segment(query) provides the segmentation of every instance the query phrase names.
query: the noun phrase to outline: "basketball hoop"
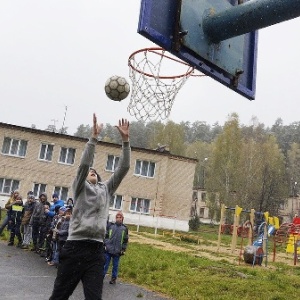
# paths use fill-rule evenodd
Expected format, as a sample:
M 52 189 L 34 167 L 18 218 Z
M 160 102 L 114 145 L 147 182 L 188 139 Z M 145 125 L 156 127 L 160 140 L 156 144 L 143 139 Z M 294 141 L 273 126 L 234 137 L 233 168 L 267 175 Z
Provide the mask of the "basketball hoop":
M 131 54 L 128 61 L 130 71 L 129 76 L 132 82 L 132 91 L 130 101 L 128 108 L 128 112 L 138 120 L 147 121 L 155 121 L 159 119 L 163 120 L 169 117 L 175 98 L 178 92 L 190 76 L 193 75 L 194 68 L 186 63 L 176 58 L 166 55 L 164 48 L 143 48 Z M 168 71 L 170 72 L 175 69 L 178 75 L 172 75 L 164 72 Z M 174 62 L 178 63 L 174 67 Z

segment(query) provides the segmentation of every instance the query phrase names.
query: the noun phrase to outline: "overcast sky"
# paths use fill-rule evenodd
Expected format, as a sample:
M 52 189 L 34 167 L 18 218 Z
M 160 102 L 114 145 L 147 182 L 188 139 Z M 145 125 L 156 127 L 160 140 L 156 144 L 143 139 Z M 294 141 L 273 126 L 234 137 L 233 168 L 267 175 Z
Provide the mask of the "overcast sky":
M 34 123 L 39 130 L 54 124 L 60 129 L 63 124 L 66 111 L 65 125 L 68 129 L 68 133 L 72 135 L 80 124 L 91 125 L 92 113 L 96 111 L 99 121 L 113 125 L 117 124 L 117 120 L 122 117 L 134 120 L 127 111 L 129 97 L 120 103 L 109 100 L 104 94 L 104 82 L 112 75 L 119 75 L 129 78 L 127 61 L 130 54 L 139 49 L 155 45 L 137 33 L 140 0 L 93 1 L 71 0 L 0 0 L 0 97 L 1 101 L 0 120 L 2 122 L 29 127 Z M 300 120 L 299 108 L 300 68 L 300 42 L 299 37 L 300 17 L 259 31 L 257 79 L 256 90 L 256 100 L 250 101 L 210 78 L 190 78 L 178 94 L 169 119 L 178 123 L 182 121 L 205 121 L 211 125 L 217 122 L 222 126 L 230 114 L 236 111 L 242 124 L 249 125 L 253 116 L 270 127 L 278 117 L 282 118 L 285 125 Z

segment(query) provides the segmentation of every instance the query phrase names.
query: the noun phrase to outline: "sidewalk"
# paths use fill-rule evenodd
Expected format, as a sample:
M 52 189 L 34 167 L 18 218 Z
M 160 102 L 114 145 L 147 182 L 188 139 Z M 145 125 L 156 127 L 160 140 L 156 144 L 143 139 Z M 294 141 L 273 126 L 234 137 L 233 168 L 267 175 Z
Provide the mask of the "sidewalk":
M 25 251 L 17 248 L 15 246 L 9 247 L 6 242 L 0 240 L 0 300 L 45 300 L 49 299 L 53 286 L 56 275 L 56 268 L 48 266 L 43 258 L 36 254 L 29 251 Z M 152 300 L 164 300 L 168 299 L 155 293 L 134 285 L 123 282 L 119 280 L 116 285 L 110 285 L 108 282 L 110 277 L 106 275 L 103 292 L 103 300 L 131 300 L 135 299 Z M 82 285 L 80 283 L 69 300 L 84 300 Z

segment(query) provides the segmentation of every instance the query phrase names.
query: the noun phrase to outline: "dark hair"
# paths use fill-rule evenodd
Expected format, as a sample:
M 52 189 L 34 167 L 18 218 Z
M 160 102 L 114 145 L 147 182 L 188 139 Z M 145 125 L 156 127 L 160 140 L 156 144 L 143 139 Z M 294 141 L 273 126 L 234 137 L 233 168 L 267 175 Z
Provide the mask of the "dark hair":
M 41 193 L 39 196 L 40 199 L 43 195 L 45 197 L 47 201 L 47 197 L 48 198 L 46 193 Z
M 70 197 L 69 199 L 68 197 L 67 204 L 70 200 L 71 201 L 73 205 L 74 203 L 74 202 L 72 198 Z
M 100 176 L 97 172 L 95 168 L 91 167 L 90 166 L 90 170 L 93 170 L 95 173 L 97 177 L 97 181 L 100 182 L 101 181 L 101 177 Z
M 57 214 L 61 206 L 60 205 L 56 205 L 58 206 L 55 206 L 54 210 L 56 214 Z
M 67 205 L 66 207 L 67 211 L 71 211 L 72 213 L 73 209 L 73 206 L 71 205 Z

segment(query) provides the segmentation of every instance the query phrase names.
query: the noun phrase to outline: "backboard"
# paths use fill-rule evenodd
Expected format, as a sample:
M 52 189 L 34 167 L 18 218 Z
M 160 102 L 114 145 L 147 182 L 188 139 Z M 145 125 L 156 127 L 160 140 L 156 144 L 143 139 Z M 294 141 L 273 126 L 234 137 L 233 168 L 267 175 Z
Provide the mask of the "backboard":
M 209 76 L 245 97 L 251 100 L 255 99 L 256 79 L 257 51 L 257 31 L 252 32 L 225 40 L 215 44 L 207 40 L 202 28 L 202 21 L 205 14 L 209 11 L 219 12 L 238 4 L 236 0 L 142 0 L 141 3 L 138 32 L 153 42 L 202 72 Z

